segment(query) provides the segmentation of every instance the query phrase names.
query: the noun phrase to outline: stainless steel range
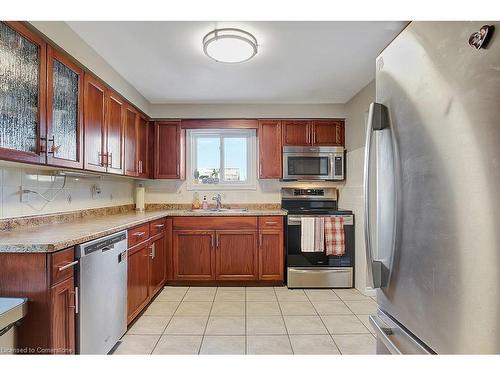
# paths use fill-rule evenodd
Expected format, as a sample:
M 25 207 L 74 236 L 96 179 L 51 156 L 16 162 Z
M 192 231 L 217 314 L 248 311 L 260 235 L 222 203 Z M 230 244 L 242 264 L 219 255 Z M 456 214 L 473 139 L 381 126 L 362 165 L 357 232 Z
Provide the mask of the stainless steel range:
M 348 288 L 354 286 L 354 216 L 352 211 L 337 209 L 337 188 L 311 188 L 282 188 L 282 207 L 288 211 L 285 238 L 286 243 L 287 285 L 290 288 Z M 302 223 L 304 217 L 321 218 L 335 217 L 342 216 L 344 224 L 345 252 L 342 256 L 332 255 L 327 255 L 324 250 L 303 252 L 301 247 Z

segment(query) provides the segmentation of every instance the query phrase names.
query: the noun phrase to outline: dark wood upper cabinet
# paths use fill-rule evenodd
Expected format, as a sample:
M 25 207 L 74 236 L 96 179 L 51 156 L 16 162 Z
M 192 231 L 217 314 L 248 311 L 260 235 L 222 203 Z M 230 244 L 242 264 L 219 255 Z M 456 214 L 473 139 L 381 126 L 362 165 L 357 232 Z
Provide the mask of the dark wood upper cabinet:
M 312 122 L 307 120 L 282 120 L 282 132 L 283 146 L 307 146 L 312 144 L 311 134 Z
M 160 121 L 155 123 L 155 128 L 154 151 L 155 155 L 154 162 L 154 178 L 161 179 L 185 179 L 185 130 L 181 129 L 181 125 L 180 121 Z
M 257 241 L 257 231 L 236 230 L 232 231 L 226 230 L 216 231 L 216 280 L 258 280 L 258 264 Z
M 137 142 L 138 154 L 138 177 L 146 178 L 150 178 L 150 170 L 148 152 L 149 154 L 149 122 L 144 116 L 140 115 L 139 117 L 138 130 L 138 138 Z
M 139 173 L 138 152 L 138 136 L 139 114 L 132 106 L 127 105 L 125 109 L 125 140 L 124 155 L 125 175 L 130 176 L 136 177 Z
M 313 122 L 312 133 L 312 144 L 316 146 L 344 146 L 344 120 L 316 120 Z
M 178 281 L 185 280 L 215 280 L 215 252 L 213 251 L 215 246 L 215 231 L 186 230 L 173 230 L 173 279 Z
M 107 161 L 105 157 L 106 115 L 106 89 L 104 85 L 90 74 L 85 74 L 84 79 L 84 168 L 92 171 L 105 172 L 107 168 Z
M 58 166 L 83 169 L 83 89 L 84 71 L 69 58 L 48 45 L 47 53 L 47 164 Z
M 124 133 L 125 101 L 111 90 L 106 90 L 107 115 L 106 118 L 106 148 L 107 170 L 108 173 L 119 174 L 124 174 L 124 163 L 123 159 L 124 153 Z
M 260 120 L 258 125 L 259 159 L 259 179 L 278 179 L 282 177 L 282 140 L 281 129 L 282 125 L 280 120 Z
M 46 131 L 45 123 L 46 117 L 46 45 L 45 41 L 21 22 L 0 21 L 0 61 L 9 62 L 0 64 L 0 84 L 1 88 L 0 103 L 2 110 L 0 121 L 0 158 L 6 160 L 34 163 L 46 163 L 45 145 Z

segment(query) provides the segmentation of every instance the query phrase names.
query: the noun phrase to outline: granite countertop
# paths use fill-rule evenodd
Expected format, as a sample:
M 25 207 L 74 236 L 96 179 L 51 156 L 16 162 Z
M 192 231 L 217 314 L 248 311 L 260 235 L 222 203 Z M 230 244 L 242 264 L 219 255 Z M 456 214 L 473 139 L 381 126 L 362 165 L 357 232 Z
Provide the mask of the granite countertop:
M 1 231 L 0 240 L 0 253 L 22 252 L 35 253 L 53 252 L 98 238 L 154 220 L 164 217 L 189 216 L 283 216 L 288 213 L 284 210 L 271 210 L 263 209 L 259 210 L 249 209 L 248 211 L 222 212 L 198 211 L 194 212 L 187 210 L 166 210 L 139 212 L 130 212 L 110 215 L 89 217 L 78 219 L 71 222 L 44 224 Z

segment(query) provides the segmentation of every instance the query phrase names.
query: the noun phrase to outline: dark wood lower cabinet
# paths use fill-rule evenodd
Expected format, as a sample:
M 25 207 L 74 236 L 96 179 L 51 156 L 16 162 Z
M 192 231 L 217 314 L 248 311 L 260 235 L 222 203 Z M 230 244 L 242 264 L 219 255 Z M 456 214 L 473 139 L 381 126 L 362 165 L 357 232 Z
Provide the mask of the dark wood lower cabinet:
M 215 276 L 215 255 L 214 251 L 215 243 L 215 235 L 214 231 L 180 230 L 173 230 L 173 276 L 174 280 L 214 280 Z
M 264 281 L 277 282 L 282 282 L 284 273 L 283 218 L 279 217 L 265 217 L 261 218 L 244 216 L 239 217 L 209 218 L 185 217 L 173 218 L 172 265 L 172 278 L 167 279 L 177 284 L 183 281 L 210 282 Z
M 52 304 L 51 319 L 52 329 L 51 346 L 52 354 L 75 354 L 75 317 L 76 299 L 74 283 L 74 278 L 72 277 L 52 287 L 50 292 Z
M 131 322 L 141 311 L 144 306 L 146 306 L 149 301 L 149 267 L 150 249 L 148 240 L 143 242 L 138 244 L 128 250 L 128 293 L 127 298 L 128 314 L 127 312 L 128 322 Z
M 259 280 L 283 280 L 284 272 L 284 257 L 283 234 L 281 231 L 267 230 L 262 230 L 259 235 Z
M 257 241 L 257 231 L 245 231 L 237 230 L 235 231 L 216 231 L 216 280 L 258 280 L 258 264 Z
M 16 349 L 23 354 L 71 354 L 75 352 L 75 300 L 74 269 L 66 266 L 74 260 L 74 253 L 72 248 L 49 254 L 43 253 L 0 253 L 0 295 L 4 297 L 24 297 L 28 299 L 27 314 L 22 320 L 17 332 L 18 339 Z M 61 267 L 64 271 L 58 271 Z
M 150 252 L 149 269 L 150 267 L 149 284 L 149 295 L 152 296 L 156 294 L 163 286 L 166 280 L 166 268 L 167 264 L 166 255 L 166 242 L 167 238 L 164 232 L 163 232 L 151 238 L 149 248 Z

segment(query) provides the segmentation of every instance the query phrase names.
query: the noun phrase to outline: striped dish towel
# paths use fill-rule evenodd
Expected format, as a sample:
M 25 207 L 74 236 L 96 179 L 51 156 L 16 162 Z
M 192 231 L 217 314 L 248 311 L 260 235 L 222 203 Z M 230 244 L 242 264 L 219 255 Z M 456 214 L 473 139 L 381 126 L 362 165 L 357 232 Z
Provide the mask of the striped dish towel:
M 319 252 L 323 252 L 325 249 L 325 221 L 323 217 L 319 217 L 315 218 L 315 228 L 314 247 L 315 251 Z
M 331 256 L 329 255 L 342 256 L 345 254 L 345 247 L 344 224 L 344 217 L 340 216 L 335 216 L 331 217 L 326 217 L 324 221 L 325 234 L 326 250 L 326 255 Z

